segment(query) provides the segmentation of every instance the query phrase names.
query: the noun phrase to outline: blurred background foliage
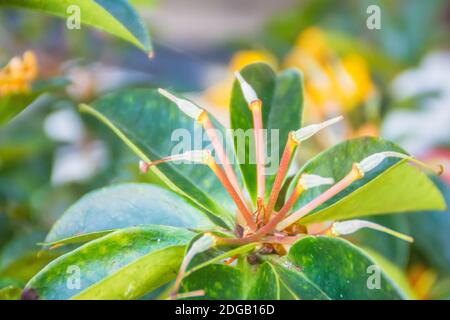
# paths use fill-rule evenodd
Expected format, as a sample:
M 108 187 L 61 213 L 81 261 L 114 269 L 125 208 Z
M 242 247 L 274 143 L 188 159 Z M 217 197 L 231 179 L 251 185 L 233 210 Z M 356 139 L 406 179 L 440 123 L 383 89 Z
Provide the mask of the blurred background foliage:
M 308 1 L 230 0 L 153 1 L 133 0 L 132 4 L 148 28 L 153 40 L 155 56 L 151 61 L 145 53 L 128 43 L 103 32 L 84 26 L 79 30 L 68 30 L 63 20 L 34 11 L 6 8 L 0 9 L 0 66 L 6 66 L 12 57 L 31 51 L 37 56 L 38 72 L 36 81 L 53 85 L 24 102 L 28 107 L 0 129 L 0 290 L 0 297 L 17 294 L 9 286 L 21 287 L 34 273 L 60 254 L 61 250 L 41 251 L 36 244 L 42 241 L 54 221 L 74 202 L 87 192 L 114 183 L 130 181 L 160 182 L 153 177 L 138 175 L 137 160 L 109 130 L 93 119 L 77 113 L 77 103 L 89 101 L 109 91 L 127 87 L 168 87 L 184 93 L 206 107 L 224 123 L 228 124 L 228 101 L 233 71 L 253 62 L 264 61 L 279 70 L 292 67 L 302 70 L 305 80 L 305 122 L 314 122 L 343 112 L 347 121 L 335 130 L 326 132 L 310 142 L 297 160 L 296 169 L 312 155 L 344 139 L 364 135 L 379 135 L 396 142 L 421 159 L 450 166 L 450 3 L 443 0 L 407 0 L 391 1 L 347 0 L 343 1 L 321 0 Z M 450 298 L 450 212 L 427 212 L 372 218 L 377 222 L 413 236 L 416 240 L 412 245 L 372 231 L 360 231 L 351 240 L 380 254 L 404 272 L 417 298 Z M 369 30 L 366 25 L 368 6 L 373 4 L 381 7 L 381 30 Z M 450 202 L 450 176 L 445 174 L 435 181 Z M 0 97 L 0 105 L 15 105 L 5 97 Z

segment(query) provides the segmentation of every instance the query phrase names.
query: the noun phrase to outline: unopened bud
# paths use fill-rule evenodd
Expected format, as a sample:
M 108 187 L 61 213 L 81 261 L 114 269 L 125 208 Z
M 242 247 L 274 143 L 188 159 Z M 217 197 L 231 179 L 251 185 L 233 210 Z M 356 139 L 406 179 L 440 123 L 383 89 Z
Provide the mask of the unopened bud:
M 342 235 L 347 235 L 352 234 L 360 230 L 360 229 L 367 228 L 375 230 L 386 233 L 403 240 L 409 242 L 413 242 L 413 238 L 409 236 L 388 228 L 370 221 L 358 220 L 349 220 L 347 221 L 339 222 L 335 222 L 332 227 L 331 230 L 332 233 L 337 236 Z
M 299 183 L 304 190 L 310 189 L 316 187 L 324 185 L 329 185 L 334 183 L 335 182 L 333 178 L 327 177 L 322 177 L 318 175 L 310 174 L 302 174 L 299 180 Z
M 398 158 L 408 159 L 412 158 L 408 155 L 397 152 L 391 151 L 384 151 L 386 152 L 381 152 L 373 154 L 367 157 L 358 163 L 360 169 L 365 173 L 366 173 L 372 170 L 378 166 L 382 162 L 387 158 L 393 157 Z
M 342 120 L 344 118 L 341 116 L 337 116 L 339 117 L 336 117 L 326 121 L 319 124 L 315 124 L 309 125 L 298 130 L 293 132 L 292 135 L 293 140 L 297 143 L 301 143 L 303 141 L 308 139 L 315 134 L 321 130 L 325 128 Z
M 140 160 L 139 163 L 139 169 L 141 173 L 146 173 L 148 171 L 149 167 L 148 163 L 142 160 Z
M 144 173 L 147 172 L 150 167 L 156 165 L 167 162 L 180 161 L 184 161 L 192 163 L 205 164 L 210 160 L 212 156 L 209 150 L 203 149 L 205 150 L 194 150 L 190 151 L 180 154 L 174 155 L 157 160 L 150 162 L 146 162 L 141 160 L 139 164 L 140 171 Z
M 255 91 L 247 81 L 242 77 L 240 73 L 236 71 L 235 75 L 239 83 L 244 97 L 248 105 L 250 105 L 254 102 L 259 100 L 259 99 Z
M 195 120 L 198 120 L 200 116 L 204 111 L 204 110 L 200 108 L 191 102 L 185 99 L 182 99 L 175 96 L 169 92 L 165 90 L 160 88 L 158 92 L 165 97 L 176 104 L 180 110 L 186 114 L 188 116 Z

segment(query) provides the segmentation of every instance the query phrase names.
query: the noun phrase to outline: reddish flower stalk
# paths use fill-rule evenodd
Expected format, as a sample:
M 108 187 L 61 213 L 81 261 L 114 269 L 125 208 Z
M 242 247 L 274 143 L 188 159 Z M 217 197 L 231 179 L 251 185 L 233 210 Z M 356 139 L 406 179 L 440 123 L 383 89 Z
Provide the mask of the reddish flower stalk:
M 286 215 L 289 212 L 304 190 L 326 184 L 330 184 L 334 182 L 334 180 L 330 178 L 325 178 L 315 175 L 303 174 L 300 178 L 294 190 L 287 201 L 279 212 L 267 223 L 263 226 L 254 234 L 244 238 L 237 239 L 225 238 L 221 238 L 217 239 L 217 243 L 228 244 L 243 244 L 257 241 L 269 233 L 273 231 L 277 225 Z
M 276 230 L 283 230 L 287 227 L 294 223 L 307 214 L 340 192 L 347 187 L 356 180 L 360 179 L 364 176 L 364 172 L 361 171 L 358 164 L 354 163 L 351 170 L 346 176 L 333 186 L 308 203 L 306 205 L 283 220 L 276 226 Z
M 179 109 L 188 116 L 202 125 L 211 142 L 224 169 L 226 175 L 234 189 L 239 196 L 242 202 L 247 207 L 245 203 L 243 194 L 234 171 L 231 166 L 230 162 L 221 142 L 216 133 L 216 129 L 210 120 L 206 111 L 198 107 L 188 100 L 179 98 L 164 89 L 158 89 L 158 92 L 165 97 L 176 104 Z
M 267 219 L 269 219 L 271 215 L 280 191 L 282 183 L 289 167 L 290 160 L 297 146 L 304 141 L 308 139 L 321 130 L 340 121 L 344 117 L 339 116 L 318 124 L 312 124 L 295 131 L 290 132 L 288 138 L 279 167 L 273 186 L 269 200 L 267 208 Z
M 242 201 L 245 203 L 243 194 L 239 184 L 238 180 L 234 171 L 231 165 L 228 157 L 225 151 L 221 142 L 216 133 L 216 129 L 210 120 L 208 115 L 205 110 L 199 117 L 198 121 L 203 127 L 210 140 L 222 165 L 224 169 L 226 175 L 230 181 L 233 187 L 238 194 Z
M 304 235 L 292 236 L 276 235 L 274 236 L 268 236 L 263 238 L 264 243 L 284 244 L 289 245 L 293 244 L 294 243 L 304 237 L 306 236 Z
M 257 227 L 252 217 L 251 213 L 239 195 L 235 190 L 224 172 L 214 159 L 211 156 L 206 163 L 216 175 L 224 187 L 230 195 L 238 208 L 238 212 L 246 222 L 251 231 L 256 231 Z
M 254 129 L 255 143 L 255 147 L 257 167 L 257 197 L 260 203 L 263 201 L 265 192 L 265 160 L 264 158 L 265 150 L 263 133 L 262 114 L 261 112 L 262 104 L 261 100 L 257 100 L 252 102 L 249 106 L 252 112 L 253 118 Z
M 283 153 L 277 173 L 273 184 L 268 203 L 266 210 L 266 222 L 269 220 L 277 200 L 282 186 L 283 181 L 287 173 L 291 159 L 298 144 L 293 140 L 292 136 L 292 132 L 290 132 Z
M 216 243 L 225 244 L 242 244 L 254 242 L 258 240 L 266 235 L 270 232 L 273 231 L 276 226 L 284 217 L 289 211 L 302 193 L 304 189 L 299 183 L 291 195 L 288 200 L 279 212 L 267 223 L 263 226 L 254 234 L 244 238 L 239 238 L 235 239 L 229 238 L 218 238 Z
M 238 214 L 242 216 L 243 220 L 245 220 L 248 226 L 253 231 L 257 229 L 251 213 L 238 194 L 222 169 L 214 159 L 208 150 L 193 150 L 185 153 L 167 157 L 148 163 L 141 161 L 140 164 L 140 168 L 142 172 L 146 172 L 150 167 L 162 163 L 172 161 L 186 161 L 194 163 L 204 164 L 208 165 L 213 172 L 217 177 L 225 189 L 232 198 L 238 208 Z
M 254 131 L 257 173 L 257 202 L 259 206 L 263 205 L 265 190 L 265 162 L 264 158 L 265 152 L 265 148 L 263 131 L 262 112 L 262 101 L 258 97 L 255 91 L 245 79 L 241 76 L 239 72 L 236 72 L 235 75 L 241 87 L 242 92 L 250 110 L 252 112 Z

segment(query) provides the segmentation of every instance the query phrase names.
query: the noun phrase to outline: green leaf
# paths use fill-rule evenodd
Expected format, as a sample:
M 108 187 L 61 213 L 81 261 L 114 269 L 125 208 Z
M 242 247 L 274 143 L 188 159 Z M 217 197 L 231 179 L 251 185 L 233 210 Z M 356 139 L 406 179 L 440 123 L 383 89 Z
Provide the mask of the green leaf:
M 450 275 L 450 210 L 443 211 L 445 212 L 434 211 L 413 213 L 406 216 L 410 224 L 411 234 L 414 238 L 414 242 L 413 247 L 420 252 L 420 255 L 426 259 L 429 264 L 430 264 L 438 270 L 444 275 Z M 450 201 L 450 187 L 437 179 L 436 179 L 436 184 L 443 193 L 448 204 Z
M 49 252 L 43 251 L 39 251 L 39 247 L 35 244 L 40 241 L 45 237 L 45 233 L 36 231 L 17 235 L 2 247 L 0 254 L 0 279 L 13 279 L 22 284 L 24 284 L 47 264 L 60 255 L 60 253 L 56 251 Z
M 22 291 L 20 288 L 12 286 L 8 286 L 8 287 L 0 289 L 0 300 L 19 300 Z
M 156 160 L 175 153 L 179 153 L 194 149 L 198 149 L 209 146 L 209 140 L 202 141 L 203 131 L 200 125 L 180 111 L 177 106 L 161 95 L 156 90 L 142 89 L 135 89 L 122 91 L 108 95 L 94 102 L 92 106 L 82 105 L 80 109 L 95 116 L 107 125 L 144 161 Z M 230 212 L 234 212 L 235 206 L 217 178 L 206 165 L 196 164 L 165 163 L 151 168 L 172 190 L 190 199 L 198 206 L 209 212 L 209 217 L 216 223 L 224 227 L 232 228 L 234 219 Z M 220 130 L 224 131 L 222 127 L 216 127 Z M 202 142 L 198 145 L 198 139 Z
M 193 259 L 189 265 L 188 271 L 186 272 L 186 276 L 210 264 L 218 263 L 222 260 L 236 256 L 242 255 L 254 250 L 257 245 L 252 243 L 235 248 L 231 249 L 227 247 L 214 247 L 210 249 L 205 252 L 198 255 Z
M 369 256 L 365 254 L 362 250 L 354 246 L 345 240 L 337 238 L 323 237 L 313 237 L 309 236 L 300 240 L 292 246 L 287 257 L 287 261 L 282 267 L 301 275 L 305 278 L 328 297 L 339 300 L 366 299 L 401 299 L 405 296 L 396 285 Z M 377 271 L 379 276 L 379 288 L 368 289 L 368 284 L 377 285 L 376 279 Z
M 294 69 L 287 69 L 277 76 L 268 65 L 261 63 L 256 63 L 247 66 L 241 70 L 241 74 L 254 89 L 263 103 L 262 108 L 263 126 L 267 129 L 266 158 L 273 160 L 266 164 L 266 192 L 270 191 L 287 138 L 289 131 L 298 129 L 301 125 L 303 106 L 303 97 L 302 76 Z M 245 142 L 245 150 L 238 146 L 243 144 L 235 133 L 233 140 L 246 186 L 253 200 L 256 200 L 256 165 L 250 163 L 250 154 L 254 155 L 253 133 L 249 135 Z M 253 128 L 253 120 L 252 115 L 242 94 L 239 84 L 236 80 L 232 91 L 230 109 L 231 116 L 230 120 L 232 129 L 246 131 Z M 279 133 L 278 137 L 274 135 L 274 142 L 271 141 L 271 134 Z
M 213 226 L 203 212 L 193 206 L 179 195 L 155 185 L 132 183 L 126 183 L 99 189 L 85 195 L 68 209 L 54 225 L 47 236 L 46 241 L 50 245 L 66 244 L 87 241 L 104 235 L 112 230 L 134 226 L 152 224 L 191 228 L 205 228 Z
M 253 300 L 276 300 L 280 299 L 280 282 L 277 274 L 273 266 L 270 263 L 266 262 L 259 267 L 257 273 L 256 271 L 255 279 L 248 292 L 246 298 Z
M 150 54 L 152 52 L 152 48 L 149 35 L 143 22 L 130 4 L 125 0 L 117 0 L 113 1 L 105 0 L 73 0 L 69 2 L 58 0 L 48 0 L 44 1 L 38 0 L 0 0 L 0 5 L 13 6 L 40 11 L 66 19 L 73 19 L 74 15 L 74 11 L 68 10 L 71 5 L 78 6 L 80 15 L 79 16 L 81 24 L 88 25 L 109 33 L 129 42 Z
M 280 295 L 280 290 L 278 278 L 272 266 L 268 263 L 263 263 L 260 267 L 245 271 L 240 268 L 221 264 L 210 264 L 203 268 L 187 276 L 181 283 L 180 292 L 189 292 L 199 290 L 205 290 L 205 295 L 195 299 L 228 299 L 232 300 L 247 299 L 256 299 L 260 300 L 265 299 L 279 299 Z
M 309 214 L 300 219 L 301 223 L 307 224 L 332 220 L 342 220 L 357 217 L 387 213 L 399 213 L 407 211 L 430 210 L 443 210 L 446 205 L 442 195 L 429 178 L 418 168 L 411 165 L 406 161 L 393 158 L 388 158 L 376 168 L 370 172 L 362 179 L 354 183 Z M 370 138 L 366 137 L 350 140 L 339 144 L 323 152 L 308 162 L 299 172 L 291 185 L 291 189 L 302 173 L 311 173 L 333 178 L 337 181 L 343 178 L 350 170 L 353 163 L 361 160 L 374 153 L 390 150 L 405 153 L 402 149 L 394 144 L 378 138 Z M 298 209 L 330 187 L 324 186 L 305 191 L 295 205 L 294 210 Z
M 51 263 L 35 276 L 26 286 L 27 290 L 34 290 L 41 299 L 131 299 L 138 298 L 175 278 L 182 260 L 186 245 L 195 234 L 183 229 L 166 226 L 140 226 L 120 230 L 90 242 L 62 256 Z M 80 276 L 79 289 L 72 281 L 78 274 Z
M 222 264 L 211 264 L 187 276 L 182 282 L 180 288 L 180 292 L 189 292 L 199 290 L 205 290 L 205 295 L 195 299 L 222 299 L 233 300 L 242 299 L 243 295 L 242 277 L 242 273 L 240 269 Z
M 407 276 L 404 271 L 399 268 L 389 260 L 375 251 L 370 248 L 365 247 L 361 247 L 365 253 L 373 259 L 381 268 L 395 283 L 402 291 L 406 296 L 406 298 L 412 300 L 417 298 L 414 291 L 413 291 L 409 282 Z
M 306 275 L 302 272 L 300 268 L 296 268 L 291 266 L 287 267 L 284 265 L 275 264 L 276 270 L 279 275 L 282 292 L 284 292 L 283 299 L 288 300 L 330 300 L 330 297 L 326 294 L 318 287 L 306 277 Z
M 312 299 L 316 300 L 343 299 L 400 299 L 405 298 L 404 294 L 378 264 L 360 249 L 343 239 L 326 237 L 313 237 L 309 236 L 297 242 L 290 250 L 287 258 L 275 256 L 261 256 L 260 259 L 267 261 L 260 264 L 252 266 L 247 263 L 244 256 L 241 264 L 234 266 L 219 264 L 211 264 L 187 274 L 181 285 L 181 292 L 189 292 L 199 290 L 205 290 L 205 295 L 195 299 Z M 369 289 L 369 285 L 378 283 L 371 276 L 377 271 L 380 288 Z
M 8 95 L 0 99 L 0 127 L 6 123 L 17 115 L 27 107 L 41 95 L 46 92 L 52 91 L 60 89 L 64 87 L 69 83 L 66 79 L 62 78 L 56 78 L 48 80 L 40 80 L 33 83 L 30 93 L 24 93 Z
M 345 238 L 346 238 L 360 247 L 369 248 L 382 256 L 400 268 L 405 268 L 408 263 L 410 252 L 410 243 L 387 234 L 375 230 L 367 229 L 363 229 Z M 385 214 L 387 215 L 369 216 L 363 219 L 374 222 L 407 235 L 411 235 L 411 231 L 409 225 L 407 215 L 397 215 Z

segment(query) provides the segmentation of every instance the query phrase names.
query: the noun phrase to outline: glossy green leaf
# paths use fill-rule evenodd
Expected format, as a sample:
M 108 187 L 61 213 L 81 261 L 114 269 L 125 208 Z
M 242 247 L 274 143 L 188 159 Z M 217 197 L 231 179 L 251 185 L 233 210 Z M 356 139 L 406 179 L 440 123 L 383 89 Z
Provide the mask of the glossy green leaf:
M 445 275 L 450 275 L 450 210 L 444 211 L 434 211 L 413 213 L 406 216 L 410 224 L 411 234 L 415 240 L 413 247 L 420 252 L 420 255 L 425 258 L 428 263 Z M 450 187 L 439 181 L 435 182 L 444 195 L 447 203 L 450 203 Z
M 177 106 L 159 94 L 156 90 L 142 89 L 132 89 L 110 94 L 94 102 L 92 106 L 82 105 L 81 110 L 94 115 L 107 125 L 144 161 L 156 160 L 174 153 L 178 154 L 193 149 L 198 149 L 209 146 L 209 140 L 202 140 L 203 131 L 200 125 L 180 111 Z M 198 164 L 165 163 L 151 168 L 171 189 L 191 199 L 198 206 L 208 211 L 211 218 L 220 225 L 231 227 L 233 223 L 233 215 L 229 212 L 234 212 L 235 206 L 217 178 L 206 165 Z M 218 127 L 222 132 L 224 128 Z
M 272 159 L 271 163 L 266 163 L 266 188 L 269 193 L 288 135 L 289 131 L 298 129 L 301 125 L 303 106 L 303 91 L 301 75 L 295 69 L 287 69 L 277 76 L 268 65 L 261 63 L 256 63 L 247 66 L 241 70 L 241 74 L 254 89 L 263 103 L 262 109 L 263 125 L 267 130 L 266 159 Z M 243 144 L 236 133 L 233 140 L 246 186 L 253 200 L 256 198 L 256 165 L 251 163 L 250 154 L 254 155 L 254 149 L 253 134 L 249 134 L 245 142 L 245 149 L 238 147 Z M 252 115 L 242 94 L 239 84 L 236 80 L 232 91 L 230 108 L 231 120 L 231 129 L 246 131 L 253 128 L 253 120 Z
M 41 242 L 37 243 L 38 245 L 43 246 L 51 250 L 55 249 L 61 246 L 84 243 L 100 238 L 108 234 L 117 230 L 118 229 L 111 229 L 109 230 L 89 232 L 73 236 L 68 237 L 53 241 Z
M 188 267 L 188 271 L 186 272 L 186 276 L 210 264 L 218 263 L 225 259 L 231 258 L 235 256 L 241 256 L 250 252 L 256 248 L 256 244 L 250 244 L 244 245 L 236 248 L 220 247 L 214 247 L 202 253 L 197 255 L 191 262 Z
M 383 272 L 381 267 L 375 263 L 372 259 L 361 250 L 343 239 L 326 237 L 313 237 L 309 236 L 300 240 L 291 247 L 287 258 L 287 262 L 282 266 L 293 272 L 299 273 L 305 277 L 309 282 L 314 284 L 316 288 L 332 299 L 342 300 L 353 299 L 359 300 L 364 299 L 403 299 L 405 296 L 389 277 Z M 379 287 L 377 287 L 377 275 L 379 278 Z
M 279 276 L 281 288 L 283 295 L 283 300 L 330 300 L 330 297 L 325 293 L 317 286 L 307 278 L 305 274 L 301 272 L 301 268 L 297 268 L 291 265 L 283 264 L 275 264 L 276 270 Z
M 254 281 L 247 293 L 246 298 L 252 300 L 275 300 L 280 299 L 280 282 L 277 274 L 273 266 L 269 263 L 265 261 L 258 269 L 255 276 Z
M 412 300 L 417 298 L 414 291 L 413 291 L 408 279 L 406 273 L 396 265 L 394 264 L 379 253 L 375 251 L 370 248 L 365 247 L 361 247 L 363 251 L 375 261 L 388 276 L 401 290 L 405 295 L 406 298 Z
M 376 168 L 370 172 L 362 179 L 354 183 L 299 221 L 306 224 L 331 220 L 342 220 L 357 217 L 387 213 L 399 213 L 407 211 L 430 210 L 443 210 L 446 205 L 440 192 L 422 170 L 409 164 L 407 161 L 394 158 L 388 158 Z M 378 138 L 358 138 L 341 143 L 321 153 L 307 163 L 300 171 L 294 180 L 294 184 L 302 173 L 311 173 L 333 178 L 337 181 L 343 178 L 350 170 L 353 163 L 361 160 L 374 153 L 390 150 L 406 153 L 394 144 Z M 295 205 L 293 209 L 298 209 L 328 188 L 330 186 L 323 186 L 305 191 Z
M 221 264 L 211 264 L 190 274 L 183 280 L 181 292 L 189 292 L 199 290 L 205 290 L 205 296 L 196 298 L 205 299 L 301 299 L 309 300 L 350 299 L 404 299 L 405 295 L 388 274 L 384 272 L 381 265 L 379 265 L 360 249 L 343 239 L 326 237 L 306 237 L 295 244 L 290 250 L 287 258 L 280 258 L 276 256 L 267 256 L 261 259 L 269 260 L 253 266 L 248 265 L 245 260 L 236 266 L 229 266 Z M 379 287 L 370 287 L 378 283 Z
M 50 92 L 64 87 L 69 83 L 66 79 L 60 78 L 56 78 L 49 80 L 42 80 L 34 82 L 29 93 L 24 93 L 9 95 L 0 99 L 0 126 L 5 124 L 21 112 L 27 107 L 41 95 L 46 92 Z
M 280 295 L 280 286 L 277 275 L 273 267 L 268 263 L 263 263 L 260 267 L 245 271 L 238 267 L 219 264 L 211 264 L 187 276 L 182 282 L 180 292 L 189 292 L 199 290 L 204 290 L 205 295 L 195 299 L 228 299 L 232 300 L 247 299 L 271 299 L 269 300 L 279 299 Z
M 184 229 L 166 226 L 141 226 L 119 230 L 103 237 L 92 241 L 62 256 L 51 263 L 38 273 L 26 286 L 26 290 L 33 290 L 42 299 L 131 299 L 138 298 L 175 278 L 184 254 L 186 244 L 190 241 L 195 234 Z M 80 276 L 80 283 L 75 282 L 76 276 Z
M 369 248 L 381 255 L 400 268 L 405 268 L 408 263 L 410 252 L 410 248 L 411 244 L 405 241 L 384 233 L 378 231 L 367 229 L 363 229 L 347 237 L 346 238 L 360 247 Z M 405 234 L 411 235 L 411 230 L 408 221 L 408 215 L 397 215 L 385 214 L 387 215 L 371 216 L 365 217 L 364 220 L 368 220 Z
M 194 207 L 179 195 L 155 185 L 132 183 L 126 183 L 103 188 L 87 194 L 69 208 L 53 226 L 46 239 L 52 245 L 82 242 L 102 236 L 112 230 L 134 226 L 152 224 L 191 228 L 207 228 L 213 225 L 202 211 Z
M 143 22 L 127 0 L 75 0 L 71 1 L 51 0 L 42 1 L 40 0 L 0 0 L 0 6 L 2 5 L 18 7 L 40 11 L 66 19 L 73 19 L 77 17 L 77 11 L 70 6 L 76 6 L 79 10 L 79 18 L 81 23 L 105 31 L 131 43 L 150 54 L 152 52 L 152 48 L 149 35 Z

